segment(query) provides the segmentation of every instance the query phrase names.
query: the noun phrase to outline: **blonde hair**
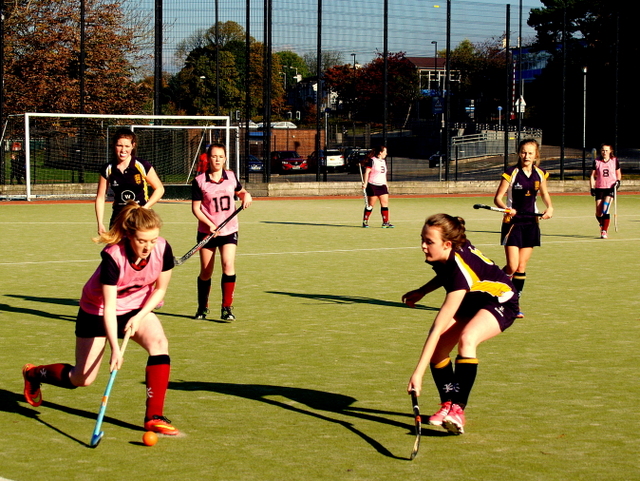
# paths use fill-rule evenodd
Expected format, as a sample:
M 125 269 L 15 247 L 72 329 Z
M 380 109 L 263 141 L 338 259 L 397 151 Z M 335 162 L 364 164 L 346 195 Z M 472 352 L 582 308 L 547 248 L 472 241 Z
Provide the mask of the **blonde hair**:
M 441 231 L 441 236 L 444 241 L 450 241 L 452 244 L 452 250 L 458 250 L 467 242 L 465 223 L 464 219 L 460 217 L 454 217 L 450 215 L 442 213 L 432 215 L 425 220 L 425 227 L 438 227 Z
M 146 231 L 157 228 L 161 228 L 162 221 L 157 213 L 150 209 L 144 208 L 134 201 L 129 201 L 116 218 L 113 225 L 110 230 L 93 239 L 94 243 L 103 243 L 109 245 L 113 245 L 118 244 L 124 237 L 133 238 L 137 231 Z

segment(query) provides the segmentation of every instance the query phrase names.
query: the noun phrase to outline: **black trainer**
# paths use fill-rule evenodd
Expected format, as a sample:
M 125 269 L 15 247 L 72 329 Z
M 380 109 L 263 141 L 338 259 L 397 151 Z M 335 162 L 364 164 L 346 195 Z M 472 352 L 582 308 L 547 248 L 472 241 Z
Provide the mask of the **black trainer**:
M 232 308 L 233 307 L 230 306 L 226 307 L 222 307 L 221 310 L 221 319 L 227 321 L 232 321 L 236 319 L 233 313 L 232 312 Z

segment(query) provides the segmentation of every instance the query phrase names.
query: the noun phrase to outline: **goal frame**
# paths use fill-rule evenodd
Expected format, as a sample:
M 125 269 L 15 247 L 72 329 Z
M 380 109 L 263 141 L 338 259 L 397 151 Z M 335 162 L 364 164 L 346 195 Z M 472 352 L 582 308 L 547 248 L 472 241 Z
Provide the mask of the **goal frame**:
M 133 127 L 142 120 L 144 121 L 169 120 L 181 121 L 190 120 L 202 122 L 203 121 L 220 122 L 224 125 L 198 126 L 197 128 L 205 128 L 215 130 L 225 130 L 225 143 L 228 152 L 230 151 L 231 133 L 232 130 L 239 130 L 238 126 L 232 126 L 230 116 L 183 116 L 161 115 L 139 115 L 109 114 L 81 114 L 59 113 L 39 113 L 29 112 L 24 114 L 24 130 L 25 140 L 24 144 L 25 162 L 26 201 L 32 201 L 36 196 L 32 193 L 31 172 L 30 119 L 39 117 L 56 118 L 98 119 L 123 120 L 130 120 L 126 124 Z M 236 172 L 239 172 L 240 163 L 239 150 L 239 136 L 236 134 L 235 158 Z M 150 124 L 143 127 L 146 128 L 195 128 L 195 126 L 157 125 Z M 136 125 L 140 127 L 143 125 Z

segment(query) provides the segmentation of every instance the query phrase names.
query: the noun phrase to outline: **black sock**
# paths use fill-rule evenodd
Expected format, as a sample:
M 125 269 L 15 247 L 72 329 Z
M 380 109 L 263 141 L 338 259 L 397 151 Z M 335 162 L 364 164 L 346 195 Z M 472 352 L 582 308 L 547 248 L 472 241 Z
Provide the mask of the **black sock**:
M 526 279 L 526 273 L 524 272 L 514 272 L 512 281 L 518 293 L 519 296 L 523 290 Z
M 430 364 L 431 373 L 439 393 L 440 397 L 441 403 L 451 400 L 452 394 L 456 388 L 455 383 L 455 376 L 452 363 L 450 358 L 446 358 L 446 359 L 437 364 Z
M 198 310 L 200 311 L 206 309 L 208 306 L 208 302 L 211 286 L 211 279 L 207 280 L 203 280 L 198 277 L 197 280 L 198 302 Z
M 458 386 L 458 390 L 452 400 L 453 403 L 457 404 L 464 409 L 466 407 L 470 393 L 476 379 L 478 364 L 478 358 L 468 358 L 457 356 L 455 363 L 455 378 Z

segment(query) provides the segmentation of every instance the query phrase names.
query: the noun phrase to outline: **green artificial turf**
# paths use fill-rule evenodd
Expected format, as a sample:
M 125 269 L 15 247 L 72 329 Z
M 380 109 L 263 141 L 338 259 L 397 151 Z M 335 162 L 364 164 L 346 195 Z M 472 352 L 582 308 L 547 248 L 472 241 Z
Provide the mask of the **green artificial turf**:
M 377 206 L 368 229 L 361 229 L 362 199 L 258 200 L 240 215 L 240 242 L 237 259 L 236 322 L 217 321 L 219 268 L 214 276 L 211 320 L 194 321 L 198 256 L 175 269 L 164 307 L 158 312 L 170 341 L 173 374 L 164 412 L 183 433 L 178 439 L 162 438 L 154 448 L 141 445 L 146 352 L 131 343 L 111 394 L 103 428 L 105 435 L 96 450 L 88 447 L 108 373 L 106 360 L 94 385 L 69 391 L 44 384 L 42 405 L 35 409 L 23 401 L 21 367 L 26 363 L 74 362 L 74 323 L 81 287 L 98 265 L 100 248 L 90 241 L 96 229 L 92 204 L 0 204 L 0 477 L 16 480 L 210 479 L 215 480 L 621 480 L 640 479 L 636 399 L 640 393 L 637 380 L 638 310 L 638 247 L 640 243 L 640 195 L 620 195 L 618 207 L 620 230 L 600 241 L 591 196 L 554 196 L 555 217 L 542 223 L 542 247 L 536 248 L 529 264 L 521 306 L 527 317 L 479 348 L 479 375 L 468 406 L 466 435 L 449 437 L 440 428 L 424 427 L 420 452 L 414 461 L 408 461 L 414 439 L 410 400 L 405 388 L 444 293 L 432 293 L 411 310 L 400 303 L 401 295 L 432 278 L 419 247 L 420 228 L 426 216 L 440 211 L 465 217 L 470 240 L 501 266 L 505 258 L 498 243 L 500 214 L 471 208 L 475 202 L 491 203 L 491 197 L 391 198 L 390 210 L 395 229 L 381 229 Z M 195 222 L 188 203 L 168 202 L 156 206 L 165 223 L 162 233 L 179 257 L 195 244 Z M 436 390 L 427 375 L 420 406 L 426 416 L 438 409 Z

